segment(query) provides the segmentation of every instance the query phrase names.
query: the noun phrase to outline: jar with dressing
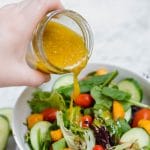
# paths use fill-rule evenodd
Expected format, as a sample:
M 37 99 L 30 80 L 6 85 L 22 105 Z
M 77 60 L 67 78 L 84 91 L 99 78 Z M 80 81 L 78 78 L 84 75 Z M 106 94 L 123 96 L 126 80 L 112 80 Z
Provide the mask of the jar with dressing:
M 36 29 L 33 34 L 33 38 L 27 53 L 26 58 L 28 64 L 33 68 L 41 71 L 46 73 L 50 73 L 61 74 L 71 72 L 78 74 L 85 66 L 91 54 L 93 46 L 93 38 L 91 29 L 85 19 L 77 13 L 73 11 L 69 10 L 57 10 L 51 12 L 46 15 L 38 25 Z

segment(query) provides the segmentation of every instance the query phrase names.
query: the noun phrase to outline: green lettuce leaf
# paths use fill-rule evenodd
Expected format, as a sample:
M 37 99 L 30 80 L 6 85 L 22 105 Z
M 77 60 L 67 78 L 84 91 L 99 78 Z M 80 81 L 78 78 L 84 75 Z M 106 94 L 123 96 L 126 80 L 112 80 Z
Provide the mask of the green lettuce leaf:
M 83 129 L 78 126 L 72 126 L 71 129 L 67 129 L 64 125 L 63 117 L 63 113 L 61 111 L 57 112 L 57 121 L 58 127 L 59 125 L 62 132 L 67 144 L 69 147 L 70 148 L 74 150 L 90 150 L 94 147 L 95 143 L 95 139 L 93 133 L 90 129 Z
M 28 102 L 31 109 L 33 113 L 39 113 L 43 111 L 44 109 L 49 108 L 55 108 L 59 110 L 63 110 L 62 111 L 66 109 L 66 107 L 65 102 L 63 98 L 57 91 L 48 92 L 38 91 L 40 90 L 36 91 L 33 95 L 33 98 L 29 101 Z

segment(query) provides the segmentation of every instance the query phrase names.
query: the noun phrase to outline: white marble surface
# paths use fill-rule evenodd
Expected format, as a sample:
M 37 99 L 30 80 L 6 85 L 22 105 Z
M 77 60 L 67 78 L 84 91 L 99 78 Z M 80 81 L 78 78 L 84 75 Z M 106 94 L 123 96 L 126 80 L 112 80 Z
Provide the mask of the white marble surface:
M 94 34 L 94 41 L 95 41 L 93 53 L 90 62 L 96 62 L 109 63 L 117 65 L 122 66 L 140 74 L 145 72 L 150 74 L 150 16 L 149 18 L 150 12 L 150 0 L 79 0 L 63 0 L 63 3 L 66 8 L 78 11 L 82 15 L 87 19 L 93 30 Z M 0 107 L 13 106 L 15 101 L 20 94 L 24 87 L 12 87 L 8 88 L 0 88 Z M 0 6 L 10 3 L 20 1 L 18 0 L 0 0 Z

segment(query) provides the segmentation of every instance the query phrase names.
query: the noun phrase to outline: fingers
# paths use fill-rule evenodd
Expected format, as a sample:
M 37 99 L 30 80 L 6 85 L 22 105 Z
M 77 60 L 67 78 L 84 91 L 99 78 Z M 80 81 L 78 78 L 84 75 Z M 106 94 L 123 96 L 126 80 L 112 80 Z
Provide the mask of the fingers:
M 22 2 L 19 5 L 21 12 L 26 20 L 28 24 L 29 27 L 33 30 L 40 21 L 46 14 L 47 12 L 58 9 L 62 9 L 63 7 L 60 1 L 58 0 L 26 0 Z
M 50 79 L 50 74 L 46 74 L 36 70 L 34 70 L 27 66 L 26 69 L 24 66 L 24 70 L 21 71 L 22 77 L 21 84 L 23 85 L 35 87 L 41 85 L 41 84 L 49 81 Z
M 38 86 L 44 83 L 49 81 L 50 79 L 50 74 L 48 74 L 41 72 L 37 70 L 35 70 L 29 67 L 25 61 L 25 60 L 21 63 L 17 63 L 15 69 L 12 69 L 16 71 L 14 72 L 18 72 L 17 76 L 18 75 L 17 81 L 19 81 L 15 83 L 18 85 L 30 86 L 34 87 Z
M 50 79 L 50 75 L 49 74 L 45 74 L 35 70 L 31 70 L 33 71 L 30 71 L 30 75 L 29 75 L 27 79 L 26 77 L 26 82 L 24 83 L 25 85 L 35 87 L 41 85 L 41 84 L 49 81 Z
M 11 68 L 2 68 L 3 72 L 0 75 L 0 87 L 15 86 L 29 86 L 36 87 L 42 84 L 43 83 L 48 82 L 50 79 L 50 75 L 42 73 L 38 71 L 32 69 L 27 66 L 28 67 L 24 67 L 20 68 L 20 66 L 11 66 Z

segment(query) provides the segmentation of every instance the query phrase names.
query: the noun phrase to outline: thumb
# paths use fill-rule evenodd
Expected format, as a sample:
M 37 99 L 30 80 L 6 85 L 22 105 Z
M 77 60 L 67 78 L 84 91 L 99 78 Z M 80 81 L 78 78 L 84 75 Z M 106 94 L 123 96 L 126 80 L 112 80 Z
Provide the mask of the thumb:
M 18 82 L 20 83 L 18 83 L 19 85 L 34 86 L 34 87 L 37 86 L 41 85 L 41 84 L 49 81 L 50 79 L 50 74 L 46 74 L 41 72 L 37 70 L 31 69 L 26 63 L 25 65 L 21 67 L 21 70 L 20 68 L 18 75 L 19 73 Z M 17 66 L 17 70 L 18 72 L 18 68 Z M 20 76 L 21 79 L 19 79 Z
M 46 14 L 47 12 L 58 9 L 63 9 L 63 7 L 60 1 L 58 0 L 26 0 L 22 2 L 21 1 L 19 8 L 20 6 L 21 13 L 24 17 L 27 23 L 26 26 L 27 26 L 32 30 L 34 29 L 41 20 Z

